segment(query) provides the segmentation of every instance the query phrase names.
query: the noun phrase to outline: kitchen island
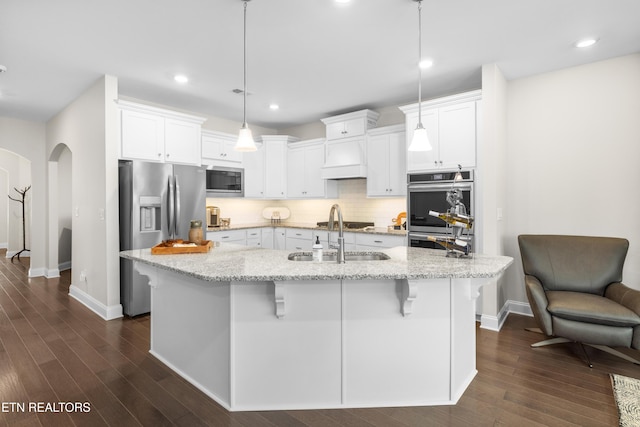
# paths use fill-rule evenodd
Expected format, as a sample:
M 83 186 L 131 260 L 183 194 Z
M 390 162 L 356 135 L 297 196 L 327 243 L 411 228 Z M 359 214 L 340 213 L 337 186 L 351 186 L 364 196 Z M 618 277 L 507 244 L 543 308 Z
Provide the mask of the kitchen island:
M 405 247 L 382 250 L 390 259 L 373 261 L 331 262 L 290 261 L 288 251 L 249 248 L 231 244 L 219 244 L 206 254 L 178 255 L 152 255 L 149 249 L 122 252 L 121 256 L 134 260 L 139 272 L 149 277 L 151 288 L 151 353 L 227 409 L 234 411 L 431 405 L 454 404 L 475 376 L 475 300 L 482 285 L 500 275 L 513 261 L 508 257 L 475 255 L 471 258 L 446 258 L 444 251 Z

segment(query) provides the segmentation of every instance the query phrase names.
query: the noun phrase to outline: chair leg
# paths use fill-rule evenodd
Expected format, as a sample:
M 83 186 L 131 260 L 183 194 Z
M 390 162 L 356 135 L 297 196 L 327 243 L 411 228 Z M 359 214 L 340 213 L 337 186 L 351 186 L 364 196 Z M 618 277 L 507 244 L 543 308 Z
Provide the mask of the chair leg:
M 578 343 L 586 359 L 587 363 L 590 368 L 594 367 L 593 366 L 587 353 L 585 348 L 584 347 L 583 343 L 580 342 Z
M 600 350 L 621 358 L 625 360 L 629 361 L 637 365 L 640 365 L 640 361 L 619 351 L 607 346 L 590 344 L 584 344 L 589 346 Z
M 530 332 L 541 333 L 541 334 L 543 333 L 541 329 L 539 328 L 525 328 L 525 330 Z
M 531 347 L 535 348 L 550 345 L 562 343 L 572 342 L 574 341 L 565 338 L 559 337 L 549 339 L 545 340 L 532 344 L 531 343 Z

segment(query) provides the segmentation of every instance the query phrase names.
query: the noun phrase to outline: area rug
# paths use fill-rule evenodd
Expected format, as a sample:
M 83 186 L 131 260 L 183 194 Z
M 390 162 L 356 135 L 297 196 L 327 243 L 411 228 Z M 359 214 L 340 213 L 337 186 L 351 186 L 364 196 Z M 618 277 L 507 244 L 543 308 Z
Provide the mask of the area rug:
M 615 374 L 610 374 L 614 396 L 617 405 L 619 417 L 619 426 L 624 427 L 635 427 L 640 426 L 640 380 Z

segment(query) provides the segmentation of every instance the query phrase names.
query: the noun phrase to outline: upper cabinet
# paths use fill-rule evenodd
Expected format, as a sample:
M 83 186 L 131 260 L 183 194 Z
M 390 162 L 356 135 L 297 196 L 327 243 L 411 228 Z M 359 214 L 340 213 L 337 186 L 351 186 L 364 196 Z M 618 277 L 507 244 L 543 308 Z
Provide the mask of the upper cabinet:
M 290 136 L 282 135 L 268 135 L 256 138 L 257 145 L 259 147 L 257 151 L 244 153 L 243 158 L 245 173 L 245 197 L 252 198 L 285 199 L 287 196 L 287 148 L 289 143 L 298 141 L 298 139 Z
M 234 147 L 238 136 L 209 130 L 202 130 L 202 163 L 206 165 L 236 167 L 242 167 L 243 153 L 235 150 Z
M 481 97 L 480 90 L 422 102 L 422 123 L 426 130 L 433 149 L 427 152 L 407 152 L 407 171 L 411 172 L 444 169 L 455 169 L 460 165 L 464 167 L 474 167 L 476 163 L 477 113 Z M 418 123 L 418 104 L 399 107 L 406 114 L 406 148 L 410 143 L 415 129 Z
M 375 127 L 379 116 L 377 112 L 370 110 L 362 110 L 323 119 L 321 120 L 326 126 L 325 163 L 321 171 L 321 178 L 328 179 L 359 178 L 366 177 L 366 149 L 365 144 L 367 131 Z
M 369 131 L 367 142 L 367 197 L 401 197 L 406 195 L 406 172 L 405 125 L 395 125 L 374 129 Z
M 121 142 L 120 153 L 121 158 L 173 163 L 201 165 L 201 125 L 207 119 L 172 111 L 120 100 L 117 103 L 121 110 L 120 123 Z
M 312 140 L 304 141 L 289 144 L 287 156 L 287 198 L 333 198 L 337 197 L 337 182 L 333 180 L 324 180 L 321 176 L 321 169 L 324 164 L 325 149 L 324 144 L 324 139 L 316 139 Z

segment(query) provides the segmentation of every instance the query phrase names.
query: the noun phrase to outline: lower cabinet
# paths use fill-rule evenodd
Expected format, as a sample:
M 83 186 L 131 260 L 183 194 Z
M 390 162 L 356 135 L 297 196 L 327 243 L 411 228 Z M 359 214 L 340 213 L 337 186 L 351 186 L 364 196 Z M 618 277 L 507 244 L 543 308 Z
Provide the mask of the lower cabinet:
M 247 233 L 245 229 L 238 230 L 214 231 L 206 233 L 207 239 L 216 242 L 224 242 L 245 245 L 247 244 Z
M 286 228 L 285 231 L 286 240 L 285 245 L 285 250 L 300 251 L 308 251 L 312 250 L 313 230 L 309 229 Z
M 262 247 L 262 234 L 265 232 L 260 228 L 250 229 L 246 230 L 246 245 L 254 247 Z
M 398 246 L 406 246 L 406 236 L 396 235 L 370 234 L 366 234 L 358 233 L 356 237 L 356 250 L 366 251 L 369 250 L 376 250 L 395 247 Z

